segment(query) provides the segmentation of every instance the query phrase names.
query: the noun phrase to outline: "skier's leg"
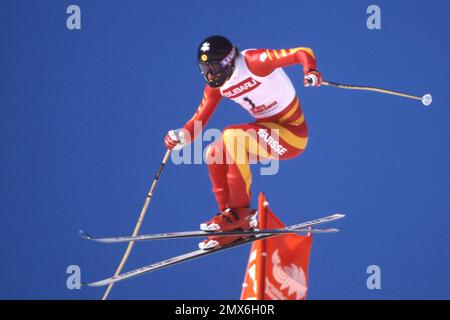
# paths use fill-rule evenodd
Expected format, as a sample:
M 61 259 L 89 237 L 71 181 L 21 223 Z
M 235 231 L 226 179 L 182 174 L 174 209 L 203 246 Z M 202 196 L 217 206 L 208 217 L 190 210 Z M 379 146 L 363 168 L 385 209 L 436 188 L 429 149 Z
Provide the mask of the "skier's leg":
M 250 189 L 252 178 L 250 170 L 250 162 L 255 163 L 260 154 L 264 158 L 270 157 L 269 152 L 260 150 L 262 147 L 258 145 L 256 131 L 253 124 L 245 124 L 226 128 L 223 133 L 223 139 L 216 141 L 208 146 L 206 153 L 206 160 L 214 194 L 221 212 L 226 208 L 243 208 L 249 206 L 250 198 Z M 225 152 L 226 146 L 228 146 L 228 150 L 234 150 L 231 152 Z M 230 193 L 232 194 L 230 203 Z
M 206 159 L 211 180 L 214 194 L 220 210 L 220 214 L 214 216 L 211 220 L 200 225 L 201 229 L 207 231 L 225 231 L 237 229 L 247 229 L 256 227 L 255 212 L 249 208 L 249 189 L 251 178 L 249 163 L 248 148 L 242 145 L 247 143 L 238 141 L 243 136 L 242 132 L 236 132 L 236 152 L 231 156 L 226 150 L 226 144 L 230 150 L 233 148 L 231 138 L 232 131 L 225 130 L 220 140 L 216 141 L 207 148 L 206 155 Z M 233 187 L 233 202 L 230 203 L 230 187 Z M 244 175 L 240 172 L 246 173 Z M 245 176 L 246 179 L 241 178 Z
M 252 178 L 249 164 L 262 159 L 291 159 L 301 154 L 306 147 L 308 139 L 306 124 L 300 110 L 295 114 L 286 116 L 286 123 L 272 122 L 260 122 L 230 126 L 224 130 L 221 142 L 212 145 L 207 154 L 210 158 L 216 156 L 218 152 L 222 151 L 222 155 L 226 162 L 224 167 L 223 163 L 208 165 L 214 192 L 219 203 L 219 207 L 223 208 L 226 196 L 220 196 L 227 194 L 228 204 L 229 209 L 216 216 L 210 221 L 201 225 L 202 230 L 224 230 L 245 229 L 254 227 L 253 213 L 249 208 L 251 191 L 250 190 Z M 241 237 L 228 237 L 212 236 L 198 244 L 201 249 L 209 249 L 219 246 L 223 246 L 235 241 Z M 224 183 L 226 176 L 226 188 Z
M 222 140 L 220 139 L 211 144 L 207 147 L 206 154 L 206 160 L 211 181 L 212 185 L 212 190 L 215 196 L 220 212 L 224 210 L 229 207 L 228 202 L 229 192 L 228 187 L 227 174 L 228 170 L 228 166 L 225 162 L 225 157 L 224 153 Z
M 236 170 L 232 165 L 235 163 L 227 154 L 222 138 L 208 146 L 206 153 L 206 160 L 210 177 L 212 184 L 212 189 L 219 207 L 219 214 L 214 217 L 209 221 L 201 224 L 200 229 L 207 231 L 224 231 L 236 229 L 248 229 L 256 226 L 256 221 L 254 217 L 255 212 L 249 208 L 249 198 L 245 194 L 245 183 L 243 186 L 243 196 L 239 197 L 240 205 L 235 201 L 235 206 L 231 206 L 229 202 L 230 182 L 230 178 L 236 180 L 238 189 L 241 185 L 241 175 L 237 176 L 233 172 L 229 175 L 229 169 Z
M 263 122 L 259 123 L 253 123 L 230 126 L 225 129 L 223 133 L 223 140 L 227 156 L 228 169 L 227 173 L 228 189 L 228 203 L 231 208 L 238 208 L 248 206 L 250 202 L 252 177 L 250 169 L 250 164 L 262 159 L 282 160 L 291 159 L 301 154 L 306 147 L 308 138 L 306 124 L 302 121 L 302 125 L 296 126 L 281 124 L 273 122 Z
M 252 124 L 243 124 L 227 127 L 223 132 L 223 140 L 226 152 L 228 169 L 227 176 L 227 180 L 229 192 L 229 197 L 228 201 L 231 208 L 237 208 L 248 207 L 250 203 L 252 178 L 250 167 L 250 163 L 255 163 L 260 158 L 269 158 L 270 154 L 264 146 L 260 146 L 258 142 L 256 127 Z

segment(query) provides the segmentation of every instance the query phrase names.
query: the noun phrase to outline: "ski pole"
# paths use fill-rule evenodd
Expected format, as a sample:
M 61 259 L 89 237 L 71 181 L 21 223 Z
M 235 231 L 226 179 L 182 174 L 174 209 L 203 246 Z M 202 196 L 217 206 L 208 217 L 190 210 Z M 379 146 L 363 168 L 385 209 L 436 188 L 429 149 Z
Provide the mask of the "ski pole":
M 387 94 L 399 96 L 412 99 L 419 100 L 426 106 L 429 106 L 432 102 L 432 98 L 431 94 L 426 94 L 422 97 L 395 91 L 380 88 L 368 86 L 349 85 L 345 84 L 333 83 L 335 82 L 322 81 L 322 85 L 335 87 L 344 89 L 357 90 L 372 91 Z
M 134 230 L 133 232 L 133 236 L 137 236 L 138 234 L 149 205 L 151 199 L 158 180 L 165 166 L 168 161 L 171 151 L 172 150 L 167 150 L 159 168 L 156 174 L 152 184 L 146 198 L 145 202 Z M 134 245 L 134 241 L 130 241 L 122 259 L 114 275 L 116 276 L 120 274 L 129 256 Z M 101 300 L 106 300 L 114 284 L 115 283 L 110 283 L 107 288 Z

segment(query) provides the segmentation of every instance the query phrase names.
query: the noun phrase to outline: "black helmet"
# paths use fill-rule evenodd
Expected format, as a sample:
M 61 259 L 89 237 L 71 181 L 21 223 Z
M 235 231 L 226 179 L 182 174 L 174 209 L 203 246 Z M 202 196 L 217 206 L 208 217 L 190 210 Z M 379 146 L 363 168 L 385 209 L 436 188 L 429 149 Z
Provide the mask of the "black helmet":
M 238 50 L 226 37 L 216 35 L 215 36 L 211 36 L 203 40 L 198 47 L 197 56 L 198 62 L 202 73 L 206 81 L 210 87 L 220 87 L 227 81 L 234 71 L 235 64 L 235 60 L 238 54 Z

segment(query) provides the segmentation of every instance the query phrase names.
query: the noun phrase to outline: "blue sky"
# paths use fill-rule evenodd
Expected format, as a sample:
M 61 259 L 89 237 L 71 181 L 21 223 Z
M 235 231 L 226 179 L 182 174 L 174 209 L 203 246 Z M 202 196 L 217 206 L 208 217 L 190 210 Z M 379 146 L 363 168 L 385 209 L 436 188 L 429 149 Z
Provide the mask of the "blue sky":
M 79 264 L 83 281 L 93 281 L 112 275 L 127 245 L 105 246 L 80 240 L 76 231 L 83 229 L 98 235 L 126 235 L 132 232 L 150 184 L 165 151 L 162 140 L 168 129 L 180 127 L 191 117 L 201 99 L 204 83 L 195 61 L 197 43 L 210 34 L 224 34 L 242 48 L 284 48 L 308 46 L 316 52 L 319 69 L 328 81 L 381 86 L 420 95 L 431 92 L 435 101 L 428 109 L 416 101 L 374 93 L 348 91 L 331 88 L 303 88 L 300 67 L 286 69 L 296 88 L 308 122 L 310 137 L 308 149 L 300 158 L 281 163 L 278 175 L 261 177 L 254 169 L 253 204 L 259 191 L 265 191 L 275 213 L 288 225 L 338 212 L 345 212 L 348 218 L 333 225 L 342 229 L 338 235 L 319 235 L 314 238 L 310 264 L 309 299 L 449 299 L 450 183 L 449 37 L 449 1 L 347 1 L 343 3 L 328 1 L 228 1 L 218 6 L 204 1 L 1 1 L 0 20 L 0 153 L 0 212 L 1 232 L 0 298 L 99 299 L 105 289 L 67 290 L 66 267 Z M 109 297 L 113 299 L 238 299 L 248 256 L 249 245 L 117 284 Z M 141 231 L 146 233 L 195 229 L 216 210 L 205 165 L 168 165 L 162 176 Z M 128 270 L 197 248 L 196 240 L 137 243 L 126 266 Z M 238 105 L 224 99 L 207 127 L 216 128 L 252 120 Z M 382 290 L 366 289 L 366 268 L 373 263 L 382 267 Z M 71 3 L 81 6 L 81 30 L 69 31 L 66 27 L 66 9 Z M 381 6 L 381 30 L 368 30 L 366 8 L 372 3 Z

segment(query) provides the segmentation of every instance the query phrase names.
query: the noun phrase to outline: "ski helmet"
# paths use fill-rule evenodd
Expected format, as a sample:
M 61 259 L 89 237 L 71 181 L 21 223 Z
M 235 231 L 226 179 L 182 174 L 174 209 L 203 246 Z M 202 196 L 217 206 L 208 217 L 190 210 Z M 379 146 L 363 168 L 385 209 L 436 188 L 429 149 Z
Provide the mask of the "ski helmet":
M 199 66 L 204 77 L 207 83 L 210 87 L 221 87 L 230 77 L 234 70 L 235 64 L 235 60 L 238 54 L 238 49 L 226 38 L 222 36 L 217 35 L 211 36 L 203 40 L 198 47 L 197 56 Z

